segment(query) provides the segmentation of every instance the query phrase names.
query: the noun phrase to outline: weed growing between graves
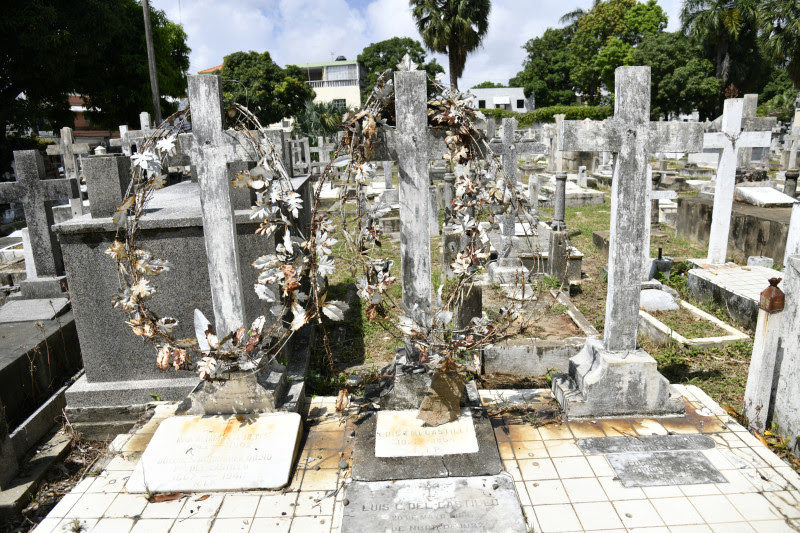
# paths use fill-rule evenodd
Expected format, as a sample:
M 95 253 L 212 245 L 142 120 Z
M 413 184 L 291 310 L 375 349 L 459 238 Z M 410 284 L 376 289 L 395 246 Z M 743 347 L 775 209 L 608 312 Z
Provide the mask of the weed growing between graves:
M 729 406 L 739 412 L 742 406 L 752 350 L 752 341 L 745 341 L 716 348 L 702 350 L 672 342 L 661 346 L 640 336 L 639 343 L 658 363 L 658 369 L 671 382 L 698 386 L 722 406 Z
M 651 312 L 650 314 L 677 333 L 687 339 L 692 339 L 725 336 L 727 332 L 713 323 L 692 314 L 683 309 L 678 310 L 660 311 Z

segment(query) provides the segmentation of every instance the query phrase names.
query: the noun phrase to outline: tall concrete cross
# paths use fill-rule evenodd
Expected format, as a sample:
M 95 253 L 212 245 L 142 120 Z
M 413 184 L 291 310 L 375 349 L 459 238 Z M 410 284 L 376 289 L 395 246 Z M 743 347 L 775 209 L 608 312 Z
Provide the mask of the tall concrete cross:
M 520 142 L 515 142 L 515 132 L 518 126 L 516 118 L 503 118 L 501 124 L 501 133 L 500 142 L 495 141 L 489 143 L 492 152 L 501 156 L 502 164 L 511 187 L 515 189 L 518 181 L 518 157 L 523 154 L 541 153 L 545 150 L 542 144 L 527 140 Z M 515 234 L 515 226 L 516 214 L 513 204 L 503 219 L 503 237 L 511 239 Z
M 63 270 L 63 261 L 59 244 L 51 229 L 54 222 L 50 201 L 66 199 L 78 195 L 78 184 L 76 179 L 45 179 L 44 160 L 37 150 L 14 151 L 14 158 L 17 176 L 17 182 L 0 182 L 0 203 L 21 202 L 24 207 L 26 223 L 28 228 L 36 274 L 40 277 L 51 277 L 60 275 Z
M 203 227 L 216 329 L 220 338 L 244 325 L 246 321 L 243 290 L 240 272 L 238 244 L 229 170 L 230 163 L 255 160 L 255 155 L 246 141 L 236 132 L 224 129 L 225 114 L 223 108 L 220 76 L 212 75 L 195 75 L 188 78 L 188 91 L 191 108 L 193 132 L 178 136 L 182 151 L 190 154 L 197 173 L 203 220 Z
M 78 179 L 79 177 L 76 154 L 89 154 L 89 145 L 84 143 L 73 144 L 72 128 L 65 127 L 60 130 L 60 138 L 58 144 L 54 145 L 48 145 L 45 152 L 49 155 L 60 155 L 63 163 L 65 179 Z
M 692 152 L 700 149 L 703 129 L 700 123 L 650 122 L 650 67 L 619 67 L 615 75 L 615 116 L 602 122 L 584 121 L 562 121 L 559 149 L 571 151 L 608 151 L 617 153 L 612 183 L 611 232 L 609 250 L 609 267 L 604 336 L 605 349 L 612 352 L 636 349 L 643 252 L 643 230 L 645 223 L 647 195 L 647 167 L 650 152 Z
M 703 139 L 703 148 L 713 148 L 722 149 L 716 176 L 716 187 L 709 241 L 708 262 L 714 264 L 723 264 L 726 259 L 728 239 L 735 188 L 736 168 L 739 150 L 746 147 L 770 147 L 771 131 L 742 131 L 742 116 L 744 104 L 743 99 L 727 99 L 725 103 L 720 132 L 706 133 Z

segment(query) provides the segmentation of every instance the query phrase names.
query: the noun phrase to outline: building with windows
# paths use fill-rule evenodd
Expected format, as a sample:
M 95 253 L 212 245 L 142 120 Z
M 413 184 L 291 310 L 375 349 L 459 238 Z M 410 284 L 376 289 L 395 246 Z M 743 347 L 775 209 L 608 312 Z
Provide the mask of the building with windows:
M 366 73 L 362 64 L 354 60 L 349 61 L 343 56 L 339 56 L 335 61 L 327 62 L 301 64 L 296 65 L 307 72 L 307 82 L 316 92 L 315 102 L 333 102 L 337 104 L 344 110 L 361 105 L 362 90 L 366 87 Z
M 490 109 L 503 109 L 522 113 L 534 110 L 534 97 L 526 98 L 524 94 L 524 89 L 520 87 L 507 87 L 505 88 L 474 88 L 467 91 L 471 95 L 470 104 L 473 108 Z

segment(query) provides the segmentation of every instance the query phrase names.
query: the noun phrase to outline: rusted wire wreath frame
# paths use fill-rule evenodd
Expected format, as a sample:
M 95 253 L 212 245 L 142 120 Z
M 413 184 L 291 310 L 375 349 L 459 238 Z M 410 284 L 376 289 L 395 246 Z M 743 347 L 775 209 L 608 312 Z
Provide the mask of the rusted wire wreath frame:
M 526 327 L 541 315 L 532 312 L 524 319 L 506 313 L 498 324 L 489 324 L 488 334 L 472 335 L 473 340 L 465 344 L 463 340 L 452 341 L 454 333 L 469 339 L 470 327 L 459 330 L 422 326 L 412 340 L 415 346 L 425 346 L 444 354 L 445 358 L 455 358 L 458 353 L 468 352 L 500 341 L 508 337 L 508 330 L 515 321 Z M 137 239 L 140 218 L 144 215 L 146 204 L 155 189 L 155 179 L 137 179 L 136 174 L 143 171 L 135 166 L 123 207 L 132 194 L 135 199 L 124 229 L 126 254 L 118 262 L 118 274 L 121 288 L 130 289 L 140 278 L 136 267 Z M 451 154 L 465 146 L 474 161 L 473 146 L 480 146 L 511 194 L 517 221 L 526 222 L 521 216 L 528 211 L 520 201 L 497 155 L 492 151 L 486 138 L 472 123 L 469 116 L 464 115 L 462 123 L 455 125 L 467 133 L 454 134 L 455 142 L 448 144 Z M 264 131 L 257 118 L 243 106 L 232 102 L 225 103 L 236 110 L 236 129 L 245 133 L 260 160 L 267 153 L 260 149 L 266 145 L 271 156 L 270 168 L 293 191 L 291 182 L 280 158 L 265 135 L 260 141 L 252 137 L 248 123 L 256 126 L 256 131 Z M 333 182 L 333 161 L 324 169 L 314 191 L 310 231 L 306 239 L 309 243 L 308 277 L 315 280 L 317 275 L 316 230 L 328 218 L 327 214 L 320 215 L 319 202 L 324 183 Z M 197 343 L 192 339 L 177 339 L 155 326 L 160 318 L 142 299 L 130 314 L 137 314 L 153 328 L 150 337 L 154 344 L 187 350 L 184 368 L 189 368 L 192 360 L 190 352 Z M 364 135 L 362 130 L 360 134 L 345 134 L 335 153 L 336 159 L 346 152 L 352 158 L 345 177 L 352 175 L 354 164 L 371 162 L 372 138 Z M 362 244 L 362 232 L 365 215 L 361 201 L 364 185 L 357 182 L 356 208 L 358 237 L 342 243 L 349 246 L 359 242 L 359 253 L 355 255 L 367 280 L 371 270 L 376 244 L 374 239 L 368 250 Z M 470 274 L 460 276 L 434 315 L 450 309 L 470 291 L 476 275 L 489 261 L 484 259 Z M 140 151 L 152 150 L 155 142 L 170 133 L 179 133 L 190 116 L 190 109 L 186 108 L 168 117 L 145 142 Z M 388 116 L 392 110 L 382 104 L 394 103 L 393 93 L 383 102 L 372 93 L 366 102 L 363 110 L 342 126 L 347 130 L 358 125 L 358 121 L 370 116 L 379 122 L 385 112 Z M 313 316 L 322 330 L 324 347 L 329 366 L 333 369 L 333 357 L 327 330 L 323 323 L 320 305 L 327 291 L 321 291 L 318 283 L 311 283 L 309 298 L 314 308 Z M 281 325 L 289 309 L 286 305 L 283 312 L 261 336 L 262 340 L 255 350 L 218 351 L 213 355 L 218 359 L 230 359 L 234 356 L 249 355 L 263 349 L 263 340 L 276 338 L 268 334 Z M 284 328 L 284 333 L 267 348 L 272 362 L 294 333 Z M 387 325 L 386 320 L 378 320 L 381 327 L 396 339 L 408 340 L 409 335 L 399 330 L 398 324 Z M 446 89 L 436 81 L 430 80 L 443 98 L 429 102 L 429 108 L 448 104 Z M 489 204 L 483 206 L 473 197 L 476 227 Z M 433 121 L 438 115 L 429 113 L 429 124 L 433 129 L 454 130 L 453 125 L 442 125 Z M 342 230 L 346 234 L 347 223 L 344 208 L 347 199 L 342 197 Z M 381 294 L 397 309 L 403 309 L 387 292 Z M 377 85 L 386 83 L 387 71 L 380 76 Z M 524 236 L 529 245 L 531 235 L 527 230 Z M 554 298 L 542 315 L 558 300 Z M 474 233 L 469 243 L 476 245 Z M 117 237 L 123 232 L 118 228 Z

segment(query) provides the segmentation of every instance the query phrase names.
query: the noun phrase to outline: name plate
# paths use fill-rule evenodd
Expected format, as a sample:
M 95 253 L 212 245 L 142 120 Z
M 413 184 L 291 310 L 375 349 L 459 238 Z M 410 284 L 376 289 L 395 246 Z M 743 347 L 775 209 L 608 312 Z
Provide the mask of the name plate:
M 375 448 L 375 457 L 411 457 L 477 453 L 479 448 L 470 407 L 462 408 L 460 417 L 454 421 L 435 427 L 424 427 L 422 421 L 417 418 L 418 410 L 382 411 L 377 412 Z
M 636 452 L 681 451 L 713 449 L 715 445 L 715 441 L 706 435 L 690 434 L 686 435 L 658 436 L 589 438 L 580 440 L 576 443 L 582 451 L 589 454 L 602 454 Z
M 624 487 L 666 486 L 717 483 L 727 483 L 726 478 L 710 462 L 701 452 L 673 451 L 662 452 L 626 453 L 610 454 L 606 456 L 608 460 Z
M 166 419 L 159 426 L 125 487 L 130 493 L 163 492 L 222 491 L 256 489 L 278 489 L 288 483 L 302 428 L 301 416 L 296 413 L 269 413 L 271 414 L 204 416 L 177 416 Z
M 506 473 L 498 476 L 403 480 L 382 482 L 352 482 L 347 488 L 345 494 L 348 504 L 343 507 L 342 533 L 385 532 L 453 531 L 478 533 L 491 532 L 523 533 L 528 531 L 511 478 Z

